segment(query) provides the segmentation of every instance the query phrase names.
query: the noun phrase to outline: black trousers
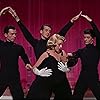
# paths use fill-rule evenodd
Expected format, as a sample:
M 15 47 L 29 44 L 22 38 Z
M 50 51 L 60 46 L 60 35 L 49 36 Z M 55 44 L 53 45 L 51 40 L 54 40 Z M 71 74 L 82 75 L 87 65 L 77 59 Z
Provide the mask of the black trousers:
M 13 80 L 8 81 L 8 78 L 7 80 L 5 79 L 0 79 L 0 95 L 1 97 L 8 86 L 9 86 L 10 91 L 12 95 L 13 99 L 14 100 L 22 99 L 23 100 L 24 99 L 24 95 L 23 90 L 21 85 L 20 80 L 15 79 Z
M 55 84 L 55 83 L 51 85 L 50 83 L 53 81 L 51 81 L 47 82 L 43 80 L 40 80 L 36 79 L 32 84 L 29 91 L 27 96 L 26 99 L 29 100 L 50 100 L 50 99 L 52 92 L 53 92 L 55 96 L 54 99 L 55 100 L 71 100 L 72 95 L 70 86 L 67 80 L 66 79 L 63 81 Z
M 90 77 L 92 78 L 85 78 L 79 77 L 79 78 L 76 84 L 73 95 L 73 100 L 83 100 L 84 95 L 88 88 L 92 91 L 97 100 L 100 100 L 100 83 L 98 79 L 94 78 Z

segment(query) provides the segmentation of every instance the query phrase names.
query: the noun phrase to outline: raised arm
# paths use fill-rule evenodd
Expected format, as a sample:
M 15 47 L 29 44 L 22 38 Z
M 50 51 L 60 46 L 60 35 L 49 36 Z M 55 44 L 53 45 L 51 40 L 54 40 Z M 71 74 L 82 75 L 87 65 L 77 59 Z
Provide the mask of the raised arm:
M 58 32 L 58 34 L 65 37 L 65 36 L 67 32 L 72 26 L 76 20 L 78 20 L 82 12 L 82 10 L 78 15 L 74 16 L 63 28 Z
M 82 14 L 81 16 L 85 18 L 91 25 L 93 29 L 94 35 L 95 33 L 96 41 L 96 46 L 100 51 L 100 32 L 97 27 L 95 23 L 93 21 L 89 16 L 85 15 Z
M 9 12 L 16 21 L 18 24 L 24 36 L 29 43 L 30 43 L 34 48 L 37 43 L 39 41 L 32 36 L 32 35 L 24 25 L 21 21 L 19 17 L 15 11 L 15 10 L 10 7 L 6 7 L 2 9 L 0 13 L 0 15 L 5 14 L 7 12 Z

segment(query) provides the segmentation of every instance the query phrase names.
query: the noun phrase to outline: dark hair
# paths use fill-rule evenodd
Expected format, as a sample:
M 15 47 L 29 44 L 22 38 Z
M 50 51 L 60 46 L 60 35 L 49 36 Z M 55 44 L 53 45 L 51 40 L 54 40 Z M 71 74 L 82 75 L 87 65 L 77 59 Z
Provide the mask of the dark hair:
M 84 29 L 84 34 L 90 34 L 93 39 L 95 36 L 95 34 L 93 30 L 94 29 L 86 29 L 85 31 Z
M 4 28 L 4 33 L 8 33 L 9 31 L 9 29 L 14 29 L 15 31 L 15 27 L 11 25 L 9 25 Z
M 41 26 L 40 30 L 43 30 L 45 25 L 46 26 L 47 26 L 51 28 L 52 29 L 51 25 L 47 24 L 45 24 Z

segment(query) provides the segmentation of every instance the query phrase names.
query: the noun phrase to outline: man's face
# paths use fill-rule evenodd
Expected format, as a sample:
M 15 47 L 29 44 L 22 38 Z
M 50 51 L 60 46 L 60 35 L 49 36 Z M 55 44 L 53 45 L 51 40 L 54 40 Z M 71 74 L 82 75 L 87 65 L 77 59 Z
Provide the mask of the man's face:
M 93 39 L 90 34 L 84 34 L 84 42 L 87 46 L 87 44 L 92 44 L 93 43 Z
M 48 39 L 50 36 L 51 32 L 51 28 L 48 26 L 44 26 L 44 29 L 42 30 L 40 30 L 41 36 L 43 39 Z
M 14 29 L 9 29 L 9 32 L 4 34 L 4 36 L 5 36 L 7 41 L 12 42 L 14 42 L 16 38 L 16 30 Z

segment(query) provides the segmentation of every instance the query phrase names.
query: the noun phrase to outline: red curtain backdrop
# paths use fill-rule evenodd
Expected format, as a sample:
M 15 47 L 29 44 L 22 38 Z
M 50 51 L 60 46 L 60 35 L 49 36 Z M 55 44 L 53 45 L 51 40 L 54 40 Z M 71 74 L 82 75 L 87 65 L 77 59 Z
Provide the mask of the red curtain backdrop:
M 86 14 L 91 17 L 98 27 L 100 30 L 100 16 L 99 12 L 100 0 L 0 0 L 0 11 L 3 7 L 10 6 L 14 9 L 15 9 L 20 18 L 29 30 L 34 37 L 39 38 L 40 38 L 40 35 L 39 30 L 41 25 L 44 24 L 52 24 L 50 25 L 54 28 L 53 29 L 52 33 L 58 32 L 70 19 L 76 15 L 82 10 L 84 14 Z M 84 44 L 82 38 L 83 38 L 82 35 L 84 29 L 92 27 L 90 25 L 85 19 L 81 18 L 79 20 L 75 22 L 75 23 L 72 27 L 68 32 L 66 37 L 66 41 L 63 48 L 67 51 L 65 52 L 71 52 L 76 50 L 79 48 L 84 47 Z M 34 51 L 30 44 L 26 41 L 20 29 L 15 21 L 11 16 L 10 14 L 7 14 L 0 17 L 0 39 L 4 39 L 3 34 L 3 29 L 7 24 L 14 25 L 17 29 L 17 33 L 18 31 L 16 42 L 23 45 L 29 58 L 33 65 L 35 62 L 35 60 Z M 19 63 L 20 67 L 19 67 L 22 84 L 25 87 L 27 84 L 30 85 L 32 81 L 33 81 L 35 77 L 34 74 L 33 74 L 25 69 L 23 61 L 20 58 Z M 80 64 L 80 60 L 77 65 L 74 67 L 70 73 L 67 73 L 67 76 L 71 84 L 71 85 L 75 85 L 75 81 L 76 82 L 80 72 L 81 67 Z M 99 72 L 100 74 L 100 71 Z

